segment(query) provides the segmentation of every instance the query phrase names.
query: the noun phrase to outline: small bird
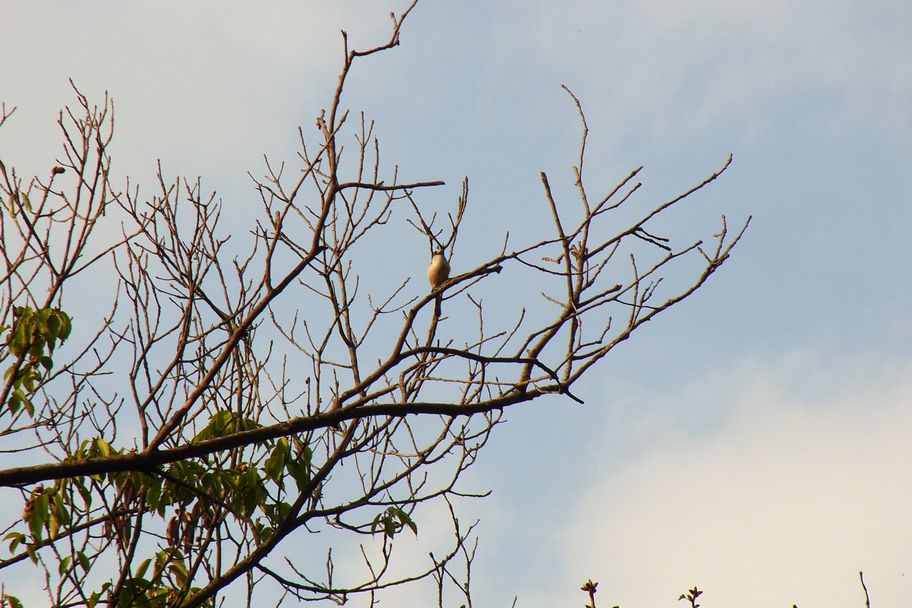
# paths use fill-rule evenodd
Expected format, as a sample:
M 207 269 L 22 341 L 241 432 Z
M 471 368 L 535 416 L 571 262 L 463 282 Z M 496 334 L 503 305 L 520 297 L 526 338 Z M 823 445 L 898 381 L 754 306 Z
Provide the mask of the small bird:
M 449 278 L 450 267 L 445 257 L 441 248 L 435 249 L 430 263 L 427 270 L 427 276 L 433 292 Z M 437 294 L 435 301 L 435 305 L 434 312 L 435 318 L 440 316 L 441 312 L 442 298 L 442 294 Z
M 449 264 L 443 254 L 443 250 L 438 248 L 434 252 L 429 266 L 427 270 L 427 276 L 432 289 L 435 290 L 448 279 L 450 270 Z

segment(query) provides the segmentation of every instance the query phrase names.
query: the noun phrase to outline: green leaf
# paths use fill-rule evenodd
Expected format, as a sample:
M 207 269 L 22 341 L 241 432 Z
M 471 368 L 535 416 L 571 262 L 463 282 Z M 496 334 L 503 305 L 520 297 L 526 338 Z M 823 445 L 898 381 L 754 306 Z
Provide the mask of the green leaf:
M 89 572 L 91 567 L 91 563 L 88 557 L 82 551 L 78 551 L 76 554 L 77 559 L 84 572 Z
M 373 521 L 372 526 L 372 532 L 376 532 L 381 525 L 385 536 L 391 538 L 404 527 L 407 526 L 417 535 L 417 526 L 405 511 L 398 507 L 390 506 L 382 513 L 377 515 Z
M 53 501 L 51 505 L 52 512 L 62 525 L 68 525 L 71 521 L 69 511 L 60 492 L 56 492 L 53 497 Z
M 297 457 L 289 460 L 286 464 L 286 468 L 295 481 L 299 491 L 304 490 L 306 486 L 310 481 L 312 476 L 311 474 L 312 452 L 310 448 L 298 438 L 294 436 L 293 441 L 295 449 L 298 455 Z
M 196 498 L 196 494 L 186 486 L 195 487 L 197 479 L 204 475 L 205 470 L 201 464 L 195 461 L 180 461 L 174 463 L 168 470 L 169 476 L 174 477 L 176 481 L 165 479 L 162 489 L 162 501 L 169 504 L 177 503 L 185 506 L 191 504 Z
M 189 573 L 183 561 L 178 560 L 173 562 L 169 566 L 169 570 L 175 578 L 179 586 L 183 587 L 189 578 Z
M 303 491 L 311 479 L 309 468 L 304 465 L 299 461 L 295 460 L 291 460 L 286 463 L 286 467 L 289 472 L 295 481 L 298 490 Z
M 10 352 L 17 357 L 23 356 L 29 348 L 29 336 L 27 332 L 26 323 L 21 322 L 16 325 L 15 329 L 10 335 L 7 342 Z
M 122 587 L 117 597 L 117 605 L 120 606 L 138 607 L 144 605 L 138 600 L 141 599 L 137 597 L 133 587 L 129 582 L 125 582 Z
M 32 403 L 21 389 L 15 388 L 10 395 L 7 405 L 11 413 L 15 415 L 22 406 L 32 416 L 34 413 L 34 407 Z
M 91 491 L 87 488 L 84 482 L 84 478 L 80 477 L 74 479 L 75 484 L 78 491 L 83 500 L 85 507 L 87 511 L 91 508 L 92 504 L 92 495 Z
M 62 311 L 58 311 L 56 316 L 58 321 L 60 324 L 60 328 L 58 332 L 58 339 L 62 342 L 68 338 L 72 329 L 72 321 L 71 317 Z
M 7 406 L 11 414 L 15 415 L 21 407 L 23 396 L 19 389 L 15 389 L 11 394 L 7 402 Z
M 298 450 L 299 454 L 298 458 L 300 462 L 308 468 L 310 468 L 312 464 L 312 451 L 308 445 L 303 444 L 299 439 L 297 443 L 301 444 Z
M 135 574 L 135 578 L 140 579 L 144 578 L 146 572 L 152 560 L 150 559 L 144 559 L 137 568 Z
M 391 516 L 385 516 L 383 522 L 385 535 L 390 538 L 393 538 L 396 531 L 396 527 L 395 522 Z
M 158 510 L 162 505 L 161 496 L 162 498 L 162 479 L 158 477 L 147 476 L 147 478 L 143 483 L 146 489 L 145 496 L 146 502 L 151 510 Z
M 276 509 L 277 521 L 284 521 L 289 515 L 291 511 L 291 505 L 286 502 L 282 501 L 276 504 Z
M 418 530 L 415 523 L 405 511 L 397 507 L 394 512 L 401 525 L 409 527 L 417 537 Z
M 262 522 L 258 521 L 254 523 L 253 530 L 256 536 L 259 543 L 267 542 L 271 537 L 274 531 L 272 527 L 267 525 Z
M 250 515 L 262 501 L 265 495 L 265 491 L 262 485 L 262 481 L 256 469 L 251 467 L 238 476 L 238 484 L 237 497 L 240 502 L 240 507 L 246 515 Z
M 55 513 L 51 512 L 49 519 L 48 525 L 49 539 L 56 539 L 60 526 L 60 522 Z
M 36 388 L 35 383 L 35 376 L 32 372 L 31 364 L 24 367 L 28 372 L 23 376 L 21 384 L 29 394 L 34 393 Z
M 112 451 L 111 447 L 103 438 L 97 438 L 92 441 L 92 447 L 90 451 L 90 455 L 94 456 L 98 456 L 107 457 L 111 455 Z
M 72 556 L 67 556 L 62 558 L 58 566 L 58 573 L 62 575 L 68 570 L 72 561 Z
M 30 416 L 34 416 L 34 406 L 31 400 L 24 395 L 21 391 L 18 391 L 21 396 L 21 401 L 22 405 Z
M 55 341 L 59 334 L 61 327 L 60 320 L 57 315 L 55 310 L 55 314 L 49 314 L 44 322 L 47 337 L 50 338 L 49 342 L 52 349 Z
M 4 540 L 9 540 L 9 550 L 12 554 L 14 552 L 18 546 L 26 541 L 26 536 L 19 532 L 10 532 L 4 536 Z
M 286 438 L 280 438 L 277 442 L 270 455 L 267 459 L 264 465 L 264 472 L 267 477 L 278 483 L 281 479 L 290 451 L 290 446 Z
M 221 436 L 234 432 L 235 426 L 235 413 L 230 410 L 221 410 L 212 416 L 206 426 L 194 436 L 193 441 L 198 442 Z
M 42 539 L 44 525 L 49 521 L 49 497 L 45 492 L 34 493 L 30 500 L 31 508 L 24 515 L 33 538 L 38 542 Z
M 1 599 L 5 600 L 9 608 L 23 608 L 23 604 L 17 597 L 9 595 L 4 595 Z
M 29 355 L 33 358 L 37 358 L 43 355 L 45 346 L 47 342 L 41 334 L 37 336 L 33 336 L 30 345 L 28 349 Z

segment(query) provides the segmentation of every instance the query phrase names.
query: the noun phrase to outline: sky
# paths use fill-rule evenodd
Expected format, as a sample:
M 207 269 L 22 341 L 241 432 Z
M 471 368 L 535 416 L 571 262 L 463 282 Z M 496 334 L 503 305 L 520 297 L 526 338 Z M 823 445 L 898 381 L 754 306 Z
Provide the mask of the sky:
M 375 118 L 385 157 L 414 179 L 445 179 L 448 185 L 429 204 L 451 205 L 463 175 L 471 180 L 470 210 L 457 269 L 497 248 L 489 230 L 534 233 L 525 209 L 542 203 L 538 172 L 544 170 L 567 191 L 579 136 L 576 110 L 559 85 L 568 85 L 582 102 L 590 125 L 588 178 L 593 189 L 608 187 L 641 164 L 644 200 L 660 201 L 697 183 L 735 155 L 726 175 L 670 217 L 668 229 L 700 238 L 716 230 L 723 212 L 734 226 L 753 216 L 749 231 L 729 262 L 701 291 L 637 333 L 608 357 L 577 389 L 585 405 L 554 399 L 511 411 L 468 480 L 493 495 L 464 508 L 482 521 L 474 584 L 477 605 L 540 608 L 586 601 L 579 587 L 588 578 L 599 581 L 598 605 L 643 608 L 678 605 L 677 596 L 694 585 L 704 590 L 703 607 L 863 607 L 858 571 L 864 571 L 873 606 L 902 605 L 912 593 L 912 483 L 912 364 L 908 233 L 912 230 L 912 56 L 912 5 L 901 1 L 719 0 L 614 2 L 605 0 L 465 2 L 440 0 L 420 3 L 404 27 L 401 47 L 354 68 L 345 102 Z M 401 11 L 403 1 L 275 2 L 263 7 L 236 2 L 7 3 L 0 47 L 0 100 L 19 109 L 0 133 L 0 159 L 44 176 L 60 148 L 54 124 L 58 109 L 73 100 L 69 77 L 92 99 L 110 91 L 117 108 L 115 170 L 151 186 L 157 158 L 168 174 L 198 175 L 222 196 L 228 216 L 254 200 L 247 171 L 261 169 L 263 156 L 291 158 L 299 125 L 310 127 L 332 90 L 341 58 L 339 29 L 358 47 L 386 40 L 390 11 Z M 399 261 L 423 272 L 422 256 L 403 251 Z M 422 592 L 408 590 L 393 600 L 419 602 Z M 421 527 L 433 537 L 434 513 Z

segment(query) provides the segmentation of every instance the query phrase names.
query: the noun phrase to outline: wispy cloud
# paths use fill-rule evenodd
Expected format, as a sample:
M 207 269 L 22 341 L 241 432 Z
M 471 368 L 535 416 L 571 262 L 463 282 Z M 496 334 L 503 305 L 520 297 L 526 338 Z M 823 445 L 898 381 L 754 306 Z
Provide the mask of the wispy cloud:
M 162 158 L 170 170 L 198 174 L 225 173 L 226 166 L 240 173 L 259 162 L 263 153 L 294 144 L 296 123 L 311 124 L 319 104 L 335 84 L 335 73 L 341 61 L 340 27 L 351 28 L 354 41 L 362 41 L 389 29 L 386 6 L 358 11 L 291 2 L 255 8 L 241 3 L 204 2 L 190 6 L 175 1 L 150 5 L 93 3 L 78 6 L 18 5 L 7 12 L 8 22 L 17 24 L 0 42 L 5 65 L 22 67 L 4 73 L 0 100 L 19 107 L 18 115 L 4 128 L 0 144 L 5 157 L 41 174 L 59 148 L 59 135 L 54 123 L 59 107 L 74 100 L 67 81 L 69 77 L 95 102 L 108 90 L 117 103 L 116 171 L 132 175 L 151 176 L 157 158 Z
M 695 584 L 706 590 L 704 606 L 770 607 L 783 605 L 846 607 L 863 606 L 863 594 L 856 574 L 862 569 L 879 605 L 900 605 L 912 590 L 912 581 L 907 577 L 912 491 L 906 482 L 912 449 L 912 362 L 805 352 L 763 362 L 755 361 L 705 377 L 681 393 L 643 396 L 649 399 L 666 399 L 675 405 L 662 424 L 652 424 L 654 447 L 621 468 L 596 477 L 568 513 L 569 524 L 553 534 L 555 560 L 561 571 L 537 597 L 526 596 L 526 607 L 572 603 L 575 585 L 590 577 L 601 581 L 602 603 L 630 607 L 675 605 L 676 595 Z M 704 412 L 709 403 L 726 421 L 707 434 L 677 432 L 689 412 Z
M 587 97 L 608 100 L 613 110 L 611 123 L 634 128 L 638 135 L 652 135 L 665 140 L 677 133 L 691 137 L 714 125 L 716 129 L 748 120 L 761 123 L 774 121 L 785 114 L 832 129 L 853 130 L 855 120 L 881 127 L 886 134 L 911 120 L 907 101 L 912 85 L 906 58 L 912 50 L 912 42 L 897 30 L 912 17 L 912 9 L 897 2 L 872 7 L 854 3 L 829 3 L 812 0 L 785 2 L 774 0 L 735 3 L 706 0 L 671 6 L 656 0 L 612 5 L 587 0 L 570 6 L 542 2 L 535 14 L 533 49 L 544 66 L 587 88 Z

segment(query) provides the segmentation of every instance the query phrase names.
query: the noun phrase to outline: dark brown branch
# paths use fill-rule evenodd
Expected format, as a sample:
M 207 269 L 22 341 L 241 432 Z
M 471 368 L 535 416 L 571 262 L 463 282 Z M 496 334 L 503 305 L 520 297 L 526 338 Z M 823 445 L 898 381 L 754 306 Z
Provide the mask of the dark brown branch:
M 132 452 L 120 455 L 6 469 L 0 472 L 0 487 L 16 487 L 50 480 L 127 471 L 154 473 L 155 467 L 179 461 L 202 457 L 219 452 L 318 429 L 336 427 L 342 422 L 361 420 L 382 416 L 398 417 L 411 415 L 430 414 L 459 417 L 502 409 L 511 405 L 530 401 L 541 396 L 561 393 L 559 385 L 545 385 L 528 391 L 470 404 L 424 402 L 369 404 L 292 419 L 284 422 L 201 442 L 153 452 Z

